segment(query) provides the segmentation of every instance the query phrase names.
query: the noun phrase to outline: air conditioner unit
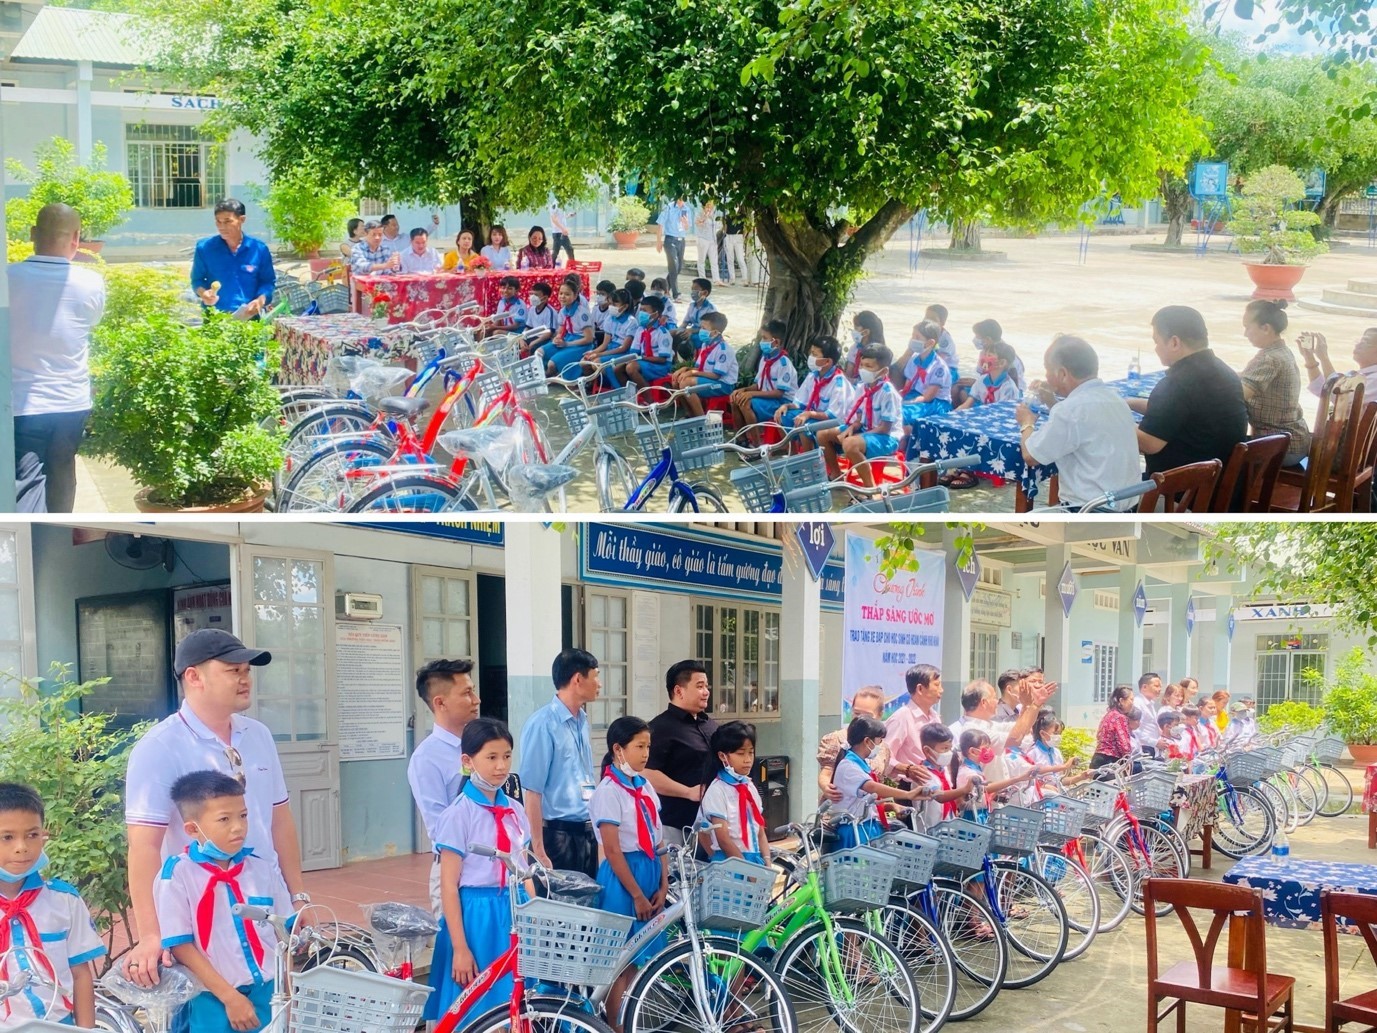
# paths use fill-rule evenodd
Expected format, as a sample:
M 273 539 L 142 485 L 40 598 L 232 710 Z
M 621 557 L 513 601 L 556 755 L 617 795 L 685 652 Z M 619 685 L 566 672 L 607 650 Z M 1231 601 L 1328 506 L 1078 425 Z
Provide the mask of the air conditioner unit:
M 336 592 L 336 618 L 351 620 L 376 620 L 382 618 L 382 596 L 374 594 L 351 592 Z

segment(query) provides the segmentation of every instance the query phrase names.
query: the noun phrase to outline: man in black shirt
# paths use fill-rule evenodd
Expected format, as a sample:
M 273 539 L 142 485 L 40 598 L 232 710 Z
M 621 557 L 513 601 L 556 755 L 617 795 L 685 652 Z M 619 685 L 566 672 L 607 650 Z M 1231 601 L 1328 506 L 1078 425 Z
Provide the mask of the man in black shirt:
M 671 666 L 666 673 L 666 686 L 669 703 L 666 710 L 648 722 L 652 737 L 649 760 L 644 774 L 661 799 L 661 815 L 666 841 L 682 845 L 682 830 L 696 821 L 712 735 L 719 725 L 707 713 L 711 693 L 706 666 L 699 660 L 683 660 Z
M 1185 306 L 1170 306 L 1160 309 L 1152 319 L 1154 350 L 1168 372 L 1146 400 L 1129 399 L 1130 408 L 1145 414 L 1138 430 L 1139 448 L 1145 454 L 1147 475 L 1214 458 L 1226 464 L 1234 446 L 1246 438 L 1248 417 L 1239 376 L 1209 349 L 1206 326 L 1200 312 Z

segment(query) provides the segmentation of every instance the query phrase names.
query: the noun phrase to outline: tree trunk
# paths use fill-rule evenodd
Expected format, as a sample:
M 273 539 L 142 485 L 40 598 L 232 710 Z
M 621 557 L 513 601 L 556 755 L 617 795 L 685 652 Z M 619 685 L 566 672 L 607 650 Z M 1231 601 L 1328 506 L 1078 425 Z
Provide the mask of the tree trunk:
M 479 250 L 488 243 L 490 231 L 495 214 L 490 205 L 487 191 L 479 187 L 460 197 L 459 202 L 461 210 L 462 228 L 470 230 L 475 234 L 474 251 Z
M 1165 246 L 1172 247 L 1181 247 L 1185 228 L 1194 206 L 1187 181 L 1181 177 L 1162 174 L 1160 178 L 1163 203 L 1168 222 Z
M 979 220 L 956 219 L 952 225 L 949 249 L 978 252 L 982 250 L 981 241 L 981 225 Z

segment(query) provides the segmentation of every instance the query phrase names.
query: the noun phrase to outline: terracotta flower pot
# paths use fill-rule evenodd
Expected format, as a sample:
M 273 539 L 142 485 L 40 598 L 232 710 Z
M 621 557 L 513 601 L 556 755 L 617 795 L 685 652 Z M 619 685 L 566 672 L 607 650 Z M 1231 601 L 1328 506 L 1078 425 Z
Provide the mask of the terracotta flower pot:
M 633 230 L 631 231 L 614 231 L 613 234 L 618 249 L 625 250 L 635 249 L 641 231 Z
M 271 485 L 263 485 L 260 489 L 237 500 L 225 503 L 180 507 L 166 505 L 152 500 L 152 489 L 146 488 L 140 490 L 135 497 L 135 504 L 140 512 L 153 513 L 251 513 L 264 511 L 266 500 L 271 490 Z
M 1296 301 L 1293 289 L 1303 277 L 1306 267 L 1302 265 L 1282 265 L 1251 263 L 1244 262 L 1244 266 L 1256 287 L 1251 298 L 1257 299 Z
M 1349 743 L 1347 747 L 1355 762 L 1360 766 L 1364 766 L 1377 763 L 1377 744 L 1361 744 Z

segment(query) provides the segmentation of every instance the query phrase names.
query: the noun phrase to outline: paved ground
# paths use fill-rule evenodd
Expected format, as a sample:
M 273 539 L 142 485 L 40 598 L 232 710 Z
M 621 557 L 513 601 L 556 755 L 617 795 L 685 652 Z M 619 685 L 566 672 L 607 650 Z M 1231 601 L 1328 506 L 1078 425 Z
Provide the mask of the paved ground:
M 969 327 L 980 318 L 996 318 L 1034 376 L 1041 376 L 1041 353 L 1055 332 L 1075 332 L 1087 337 L 1098 349 L 1106 378 L 1123 376 L 1136 355 L 1145 372 L 1158 368 L 1147 324 L 1153 312 L 1163 304 L 1191 304 L 1205 313 L 1215 348 L 1235 369 L 1244 366 L 1253 351 L 1241 334 L 1241 315 L 1252 288 L 1237 256 L 1224 253 L 1219 242 L 1203 257 L 1132 250 L 1130 245 L 1157 239 L 1132 234 L 1091 237 L 1086 263 L 1080 264 L 1077 236 L 989 240 L 988 248 L 1006 253 L 1005 261 L 953 262 L 923 256 L 916 271 L 909 268 L 909 241 L 898 238 L 868 264 L 868 274 L 842 323 L 849 328 L 850 314 L 868 307 L 883 318 L 891 343 L 902 346 L 927 304 L 940 301 L 951 309 L 950 324 L 964 365 L 974 364 Z M 124 472 L 84 459 L 79 466 L 77 509 L 82 512 L 131 512 L 134 487 Z M 1302 296 L 1318 296 L 1322 287 L 1340 285 L 1352 278 L 1377 278 L 1377 252 L 1359 244 L 1338 243 L 1333 252 L 1317 259 L 1300 287 Z M 1293 308 L 1290 336 L 1305 329 L 1327 334 L 1337 363 L 1347 362 L 1352 347 L 1370 320 Z M 730 317 L 729 340 L 749 340 L 763 312 L 763 291 L 738 287 L 717 289 L 713 301 Z M 663 272 L 663 259 L 649 246 L 631 252 L 580 247 L 579 260 L 601 260 L 610 279 L 619 281 L 627 267 L 638 264 L 651 278 Z M 954 495 L 954 510 L 1012 512 L 1012 487 L 999 490 L 978 488 Z M 568 439 L 556 406 L 549 401 L 550 426 L 557 445 Z M 570 508 L 591 508 L 591 488 L 573 497 Z M 709 478 L 726 488 L 725 468 Z

